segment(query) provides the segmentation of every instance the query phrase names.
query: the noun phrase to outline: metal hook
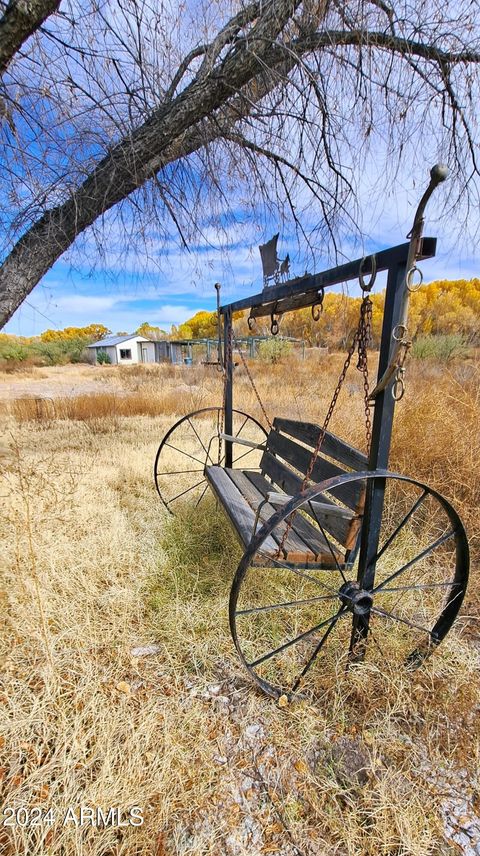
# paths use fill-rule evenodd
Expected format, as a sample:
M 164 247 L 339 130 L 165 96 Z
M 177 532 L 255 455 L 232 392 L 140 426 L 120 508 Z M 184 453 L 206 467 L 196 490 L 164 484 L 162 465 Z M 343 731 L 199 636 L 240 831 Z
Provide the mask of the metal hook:
M 402 324 L 397 324 L 394 328 L 392 332 L 392 337 L 395 341 L 399 342 L 403 342 L 406 336 L 408 331 L 406 326 Z
M 359 281 L 362 291 L 370 291 L 374 284 L 376 279 L 377 271 L 376 255 L 374 254 L 368 257 L 363 257 L 360 263 L 358 277 L 359 275 Z M 365 263 L 369 260 L 371 260 L 371 268 L 370 279 L 367 284 L 364 279 L 364 269 Z
M 394 382 L 392 386 L 392 396 L 395 402 L 399 402 L 403 397 L 405 393 L 405 383 L 404 378 L 405 372 L 405 368 L 399 366 L 396 371 L 395 376 Z
M 277 335 L 279 331 L 279 322 L 281 318 L 281 314 L 279 314 L 278 318 L 275 318 L 276 311 L 278 303 L 279 302 L 275 302 L 274 306 L 271 313 L 271 325 L 270 329 L 273 336 Z
M 325 294 L 324 290 L 322 287 L 318 292 L 318 302 L 312 305 L 311 310 L 312 317 L 315 322 L 318 322 L 321 316 L 323 309 L 323 302 Z

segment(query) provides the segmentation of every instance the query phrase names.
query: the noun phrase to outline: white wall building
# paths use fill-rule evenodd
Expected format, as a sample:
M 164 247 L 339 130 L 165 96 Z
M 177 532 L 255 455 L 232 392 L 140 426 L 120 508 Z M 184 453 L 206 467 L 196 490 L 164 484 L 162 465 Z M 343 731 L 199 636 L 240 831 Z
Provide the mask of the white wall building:
M 132 334 L 123 336 L 110 336 L 88 346 L 91 352 L 94 356 L 94 362 L 98 363 L 99 354 L 104 353 L 108 355 L 111 364 L 130 365 L 140 363 L 151 363 L 155 362 L 155 346 L 154 342 L 142 336 Z

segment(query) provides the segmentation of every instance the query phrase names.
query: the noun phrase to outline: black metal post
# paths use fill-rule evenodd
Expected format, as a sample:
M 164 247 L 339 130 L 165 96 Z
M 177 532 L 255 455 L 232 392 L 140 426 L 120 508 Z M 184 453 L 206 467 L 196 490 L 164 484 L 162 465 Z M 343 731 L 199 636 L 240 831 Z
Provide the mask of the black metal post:
M 224 321 L 224 348 L 225 370 L 225 390 L 224 405 L 225 409 L 224 418 L 224 430 L 226 434 L 233 435 L 233 357 L 232 334 L 232 311 L 228 306 L 224 311 L 223 315 Z M 231 441 L 225 441 L 225 468 L 232 468 L 233 452 L 233 445 Z
M 357 579 L 362 589 L 371 589 L 374 584 L 376 564 L 375 559 L 378 549 L 383 510 L 385 487 L 385 479 L 370 480 L 367 485 Z M 369 470 L 388 469 L 388 464 L 392 433 L 395 404 L 390 385 L 376 397 L 372 431 L 372 437 L 369 461 Z M 402 262 L 389 269 L 387 283 L 378 370 L 378 378 L 381 378 L 388 365 L 391 348 L 394 343 L 392 339 L 393 330 L 400 321 L 402 288 L 406 271 L 406 262 Z M 352 661 L 363 659 L 369 624 L 369 615 L 361 616 L 354 615 L 353 627 L 350 648 Z

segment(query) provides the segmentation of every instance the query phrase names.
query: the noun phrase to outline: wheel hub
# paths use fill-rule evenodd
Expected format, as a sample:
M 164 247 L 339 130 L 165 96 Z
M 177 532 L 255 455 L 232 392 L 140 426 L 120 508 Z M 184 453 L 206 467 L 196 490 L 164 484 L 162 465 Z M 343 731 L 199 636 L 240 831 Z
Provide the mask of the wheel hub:
M 339 597 L 342 603 L 345 607 L 356 615 L 362 616 L 366 615 L 370 612 L 373 602 L 373 597 L 371 592 L 361 589 L 357 581 L 348 581 L 343 584 L 339 590 Z

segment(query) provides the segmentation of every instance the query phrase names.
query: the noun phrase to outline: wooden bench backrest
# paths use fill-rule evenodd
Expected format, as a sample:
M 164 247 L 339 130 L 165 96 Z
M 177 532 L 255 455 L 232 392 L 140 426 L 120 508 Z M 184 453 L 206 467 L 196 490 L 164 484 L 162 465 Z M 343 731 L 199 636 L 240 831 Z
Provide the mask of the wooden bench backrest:
M 315 424 L 279 418 L 275 418 L 272 429 L 267 438 L 266 449 L 259 464 L 263 473 L 285 492 L 293 495 L 299 492 L 308 467 L 321 429 Z M 311 478 L 317 483 L 329 478 L 349 472 L 368 469 L 368 459 L 364 454 L 330 432 L 326 432 Z M 321 516 L 316 513 L 326 531 L 333 535 L 339 543 L 352 549 L 352 524 L 349 520 L 326 514 Z M 334 491 L 335 500 L 353 511 L 358 510 L 364 487 L 364 482 L 356 482 L 344 485 Z M 320 498 L 323 503 L 330 501 L 326 493 Z

